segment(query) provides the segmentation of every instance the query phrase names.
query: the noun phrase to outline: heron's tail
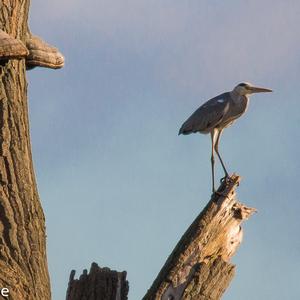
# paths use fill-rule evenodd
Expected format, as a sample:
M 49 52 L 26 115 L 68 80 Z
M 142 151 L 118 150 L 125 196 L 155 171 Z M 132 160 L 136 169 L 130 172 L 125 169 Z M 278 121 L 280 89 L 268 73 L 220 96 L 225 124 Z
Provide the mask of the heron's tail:
M 184 134 L 182 135 L 187 135 L 191 133 L 192 133 L 189 129 L 185 128 L 185 124 L 183 124 L 178 133 L 178 135 Z
M 184 135 L 188 135 L 192 133 L 196 132 L 194 126 L 193 122 L 191 122 L 188 118 L 188 120 L 184 122 L 179 131 L 178 135 L 182 134 Z

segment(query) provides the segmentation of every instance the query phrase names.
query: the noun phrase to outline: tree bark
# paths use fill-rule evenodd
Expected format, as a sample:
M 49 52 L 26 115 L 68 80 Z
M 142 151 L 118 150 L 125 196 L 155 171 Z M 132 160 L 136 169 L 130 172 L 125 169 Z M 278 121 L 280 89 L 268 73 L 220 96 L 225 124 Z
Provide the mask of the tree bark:
M 50 285 L 47 265 L 46 248 L 45 221 L 37 190 L 32 160 L 29 131 L 27 99 L 27 86 L 25 70 L 25 59 L 1 61 L 0 80 L 0 288 L 9 288 L 9 299 L 47 300 L 51 298 L 50 291 Z M 27 24 L 29 5 L 29 0 L 18 1 L 14 0 L 2 0 L 0 6 L 0 28 L 14 38 L 21 40 L 24 44 L 28 30 Z

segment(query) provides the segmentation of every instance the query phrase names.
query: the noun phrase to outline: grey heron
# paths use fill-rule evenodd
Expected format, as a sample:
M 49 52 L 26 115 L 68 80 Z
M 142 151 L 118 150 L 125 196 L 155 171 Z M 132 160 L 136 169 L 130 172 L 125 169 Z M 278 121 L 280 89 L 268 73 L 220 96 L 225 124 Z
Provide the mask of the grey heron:
M 271 92 L 273 90 L 266 88 L 258 87 L 246 82 L 244 82 L 237 85 L 232 91 L 221 94 L 209 100 L 202 105 L 185 121 L 179 131 L 179 135 L 181 134 L 186 135 L 198 132 L 204 134 L 210 133 L 211 137 L 211 160 L 212 182 L 212 190 L 215 194 L 215 182 L 214 166 L 215 162 L 214 155 L 215 151 L 220 161 L 225 174 L 225 179 L 229 177 L 228 173 L 219 152 L 219 145 L 220 137 L 224 128 L 229 126 L 238 118 L 245 113 L 249 103 L 249 96 L 254 93 Z

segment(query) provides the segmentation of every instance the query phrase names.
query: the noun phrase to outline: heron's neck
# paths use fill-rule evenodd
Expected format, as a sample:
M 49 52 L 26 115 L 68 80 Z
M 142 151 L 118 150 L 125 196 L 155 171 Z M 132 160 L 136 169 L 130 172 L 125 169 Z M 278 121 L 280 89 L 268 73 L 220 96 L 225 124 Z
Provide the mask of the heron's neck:
M 241 103 L 244 99 L 244 97 L 248 99 L 247 95 L 243 95 L 239 93 L 235 90 L 232 90 L 230 93 L 230 95 L 234 103 L 237 104 Z

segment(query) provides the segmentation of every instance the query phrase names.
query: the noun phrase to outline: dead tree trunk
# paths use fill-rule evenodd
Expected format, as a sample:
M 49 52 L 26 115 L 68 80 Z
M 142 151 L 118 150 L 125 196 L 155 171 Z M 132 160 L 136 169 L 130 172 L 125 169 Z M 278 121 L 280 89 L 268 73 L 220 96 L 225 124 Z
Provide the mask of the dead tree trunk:
M 216 300 L 220 299 L 234 275 L 235 266 L 229 263 L 230 259 L 235 253 L 242 240 L 243 234 L 240 224 L 252 214 L 256 209 L 246 207 L 237 201 L 236 197 L 235 188 L 239 184 L 240 176 L 233 175 L 230 179 L 223 183 L 220 187 L 218 191 L 209 202 L 205 208 L 194 221 L 183 236 L 168 259 L 149 290 L 142 300 L 152 300 L 157 299 L 168 300 L 190 299 L 207 300 Z
M 74 279 L 75 275 L 75 271 L 73 270 L 70 275 L 69 283 L 67 293 L 66 300 L 80 300 L 84 299 L 89 300 L 127 300 L 128 290 L 128 282 L 126 279 L 126 272 L 121 272 L 113 271 L 108 268 L 100 268 L 96 263 L 92 263 L 89 274 L 85 269 L 79 279 Z
M 45 219 L 38 195 L 33 167 L 30 142 L 27 97 L 26 67 L 32 69 L 33 63 L 28 58 L 34 56 L 36 66 L 39 59 L 36 54 L 37 45 L 27 44 L 33 38 L 29 32 L 27 22 L 29 6 L 29 0 L 20 1 L 2 0 L 0 6 L 0 288 L 9 288 L 9 299 L 47 300 L 51 298 L 46 253 Z M 39 53 L 44 58 L 45 47 Z
M 143 300 L 179 300 L 183 299 L 196 300 L 219 300 L 230 283 L 234 275 L 235 266 L 229 263 L 230 259 L 235 253 L 242 240 L 243 235 L 241 225 L 243 221 L 249 218 L 255 209 L 247 207 L 240 203 L 236 198 L 236 194 L 235 190 L 239 183 L 240 177 L 236 175 L 232 175 L 229 179 L 223 182 L 217 192 L 212 198 L 204 209 L 194 221 L 180 240 L 158 275 L 151 287 L 143 298 Z M 115 299 L 123 300 L 123 298 L 116 298 L 111 296 L 111 292 L 105 296 L 105 289 L 102 289 L 102 294 L 96 295 L 91 292 L 96 288 L 90 284 L 87 290 L 86 279 L 86 271 L 79 280 L 74 281 L 74 271 L 72 271 L 69 284 L 69 292 L 67 295 L 67 300 L 73 300 L 86 299 L 90 300 Z M 78 293 L 85 288 L 85 295 L 89 295 L 89 297 L 78 298 L 69 294 L 75 283 L 77 292 Z

